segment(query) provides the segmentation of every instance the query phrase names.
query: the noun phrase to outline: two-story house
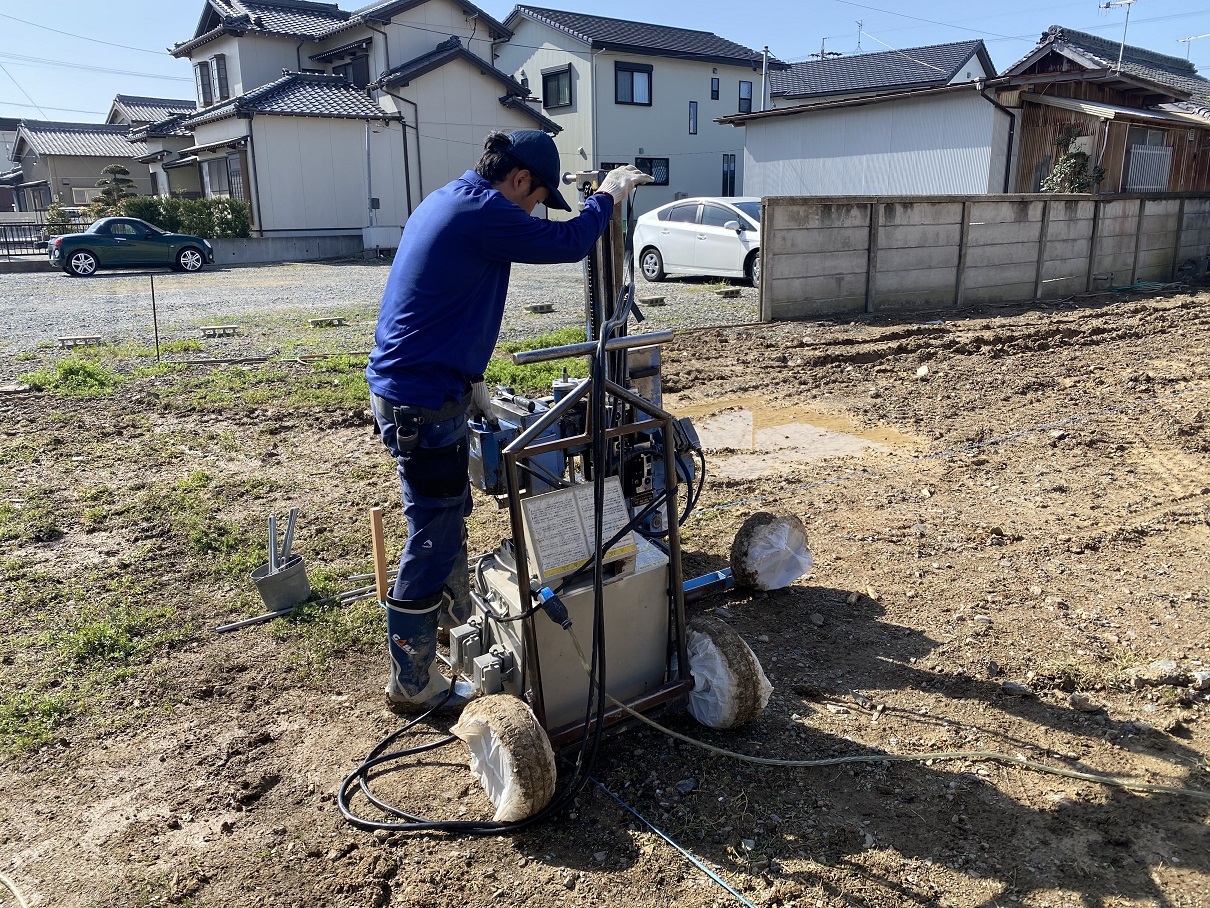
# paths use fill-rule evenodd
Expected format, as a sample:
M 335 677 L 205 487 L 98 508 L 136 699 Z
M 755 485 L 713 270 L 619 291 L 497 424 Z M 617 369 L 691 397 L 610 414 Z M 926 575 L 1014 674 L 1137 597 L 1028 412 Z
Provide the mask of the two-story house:
M 761 109 L 763 54 L 709 32 L 536 7 L 517 5 L 504 22 L 516 37 L 495 47 L 497 66 L 540 94 L 543 111 L 564 130 L 555 138 L 565 170 L 597 169 L 631 162 L 655 177 L 655 183 L 639 191 L 636 204 L 641 212 L 684 196 L 733 196 L 743 193 L 743 134 L 714 122 L 719 116 Z M 770 59 L 768 68 L 785 68 L 785 64 Z
M 137 160 L 147 152 L 145 144 L 127 142 L 128 126 L 118 125 L 21 120 L 9 159 L 21 170 L 14 186 L 17 210 L 30 212 L 44 210 L 54 201 L 70 206 L 82 206 L 94 200 L 100 191 L 96 186 L 104 168 L 111 164 L 120 164 L 129 170 L 134 192 L 146 196 L 151 190 L 150 173 Z
M 476 163 L 485 134 L 493 129 L 556 128 L 540 111 L 522 102 L 523 87 L 490 65 L 491 45 L 511 33 L 475 5 L 457 0 L 402 0 L 379 2 L 354 12 L 307 0 L 207 0 L 193 38 L 172 48 L 173 55 L 191 60 L 199 110 L 180 124 L 193 132 L 193 144 L 155 163 L 171 186 L 173 169 L 196 165 L 204 195 L 234 195 L 251 203 L 256 231 L 262 235 L 351 234 L 368 227 L 399 229 L 425 194 Z
M 16 118 L 8 118 L 0 117 L 0 214 L 15 212 L 15 187 L 21 180 L 21 171 L 19 167 L 14 167 L 10 159 L 11 152 L 16 138 L 16 133 L 20 120 Z

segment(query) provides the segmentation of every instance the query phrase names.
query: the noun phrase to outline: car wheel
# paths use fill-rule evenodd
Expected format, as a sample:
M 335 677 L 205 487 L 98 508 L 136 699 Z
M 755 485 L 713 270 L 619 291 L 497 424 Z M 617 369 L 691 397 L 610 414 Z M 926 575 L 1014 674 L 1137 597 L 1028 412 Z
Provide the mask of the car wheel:
M 755 250 L 751 254 L 748 260 L 746 270 L 747 276 L 753 287 L 759 288 L 760 284 L 760 257 L 759 250 Z
M 645 279 L 650 282 L 659 282 L 665 278 L 665 273 L 661 253 L 653 247 L 649 247 L 642 252 L 640 260 L 640 268 Z
M 193 247 L 187 247 L 178 254 L 176 262 L 179 269 L 186 272 L 195 272 L 201 269 L 205 260 L 201 252 Z
M 70 274 L 77 276 L 90 276 L 97 270 L 98 261 L 95 255 L 87 251 L 81 250 L 71 254 L 67 264 L 67 269 Z

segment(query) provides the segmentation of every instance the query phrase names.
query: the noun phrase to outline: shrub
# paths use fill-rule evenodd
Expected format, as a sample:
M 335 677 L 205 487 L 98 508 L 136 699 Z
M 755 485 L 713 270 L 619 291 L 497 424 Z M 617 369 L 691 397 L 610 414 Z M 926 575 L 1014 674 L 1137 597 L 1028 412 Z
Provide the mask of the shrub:
M 195 199 L 164 197 L 138 197 L 125 199 L 117 211 L 125 216 L 141 218 L 168 232 L 190 234 L 207 238 L 241 238 L 250 236 L 250 206 L 244 201 L 222 197 Z

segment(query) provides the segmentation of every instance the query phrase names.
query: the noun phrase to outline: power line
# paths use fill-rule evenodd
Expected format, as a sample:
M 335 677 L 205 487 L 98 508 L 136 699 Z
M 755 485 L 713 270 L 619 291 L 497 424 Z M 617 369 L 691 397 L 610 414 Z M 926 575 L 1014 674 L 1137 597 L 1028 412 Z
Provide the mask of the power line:
M 95 72 L 130 76 L 170 81 L 193 82 L 191 78 L 133 71 L 114 68 L 100 67 L 77 63 L 40 58 L 0 52 L 0 58 L 13 62 L 27 65 L 57 67 L 77 69 Z
M 40 112 L 45 119 L 46 117 L 45 111 L 40 107 L 11 74 L 7 68 L 0 62 L 0 68 L 26 97 L 30 101 L 32 106 Z
M 23 104 L 16 102 L 4 101 L 0 101 L 0 106 L 33 107 L 40 111 L 49 110 L 53 110 L 66 112 L 95 114 L 100 115 L 106 113 L 106 111 L 101 111 L 65 108 L 48 106 L 42 107 L 32 104 Z
M 0 18 L 8 19 L 58 34 L 81 39 L 96 44 L 103 44 L 114 47 L 141 52 L 163 56 L 167 52 L 163 50 L 153 50 L 105 41 L 94 37 L 75 34 L 26 20 L 7 14 L 0 13 Z

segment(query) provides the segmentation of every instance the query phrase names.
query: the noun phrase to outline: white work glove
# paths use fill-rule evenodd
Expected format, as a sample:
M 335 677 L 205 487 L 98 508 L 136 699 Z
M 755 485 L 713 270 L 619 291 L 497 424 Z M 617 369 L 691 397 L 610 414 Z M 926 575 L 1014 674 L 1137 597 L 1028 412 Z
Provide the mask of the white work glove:
M 609 172 L 601 184 L 598 192 L 606 193 L 612 196 L 616 205 L 621 203 L 629 194 L 637 186 L 653 182 L 653 177 L 641 171 L 633 165 L 628 164 L 616 168 Z
M 471 382 L 471 399 L 467 412 L 468 418 L 484 421 L 494 428 L 499 425 L 493 413 L 490 394 L 484 381 Z

